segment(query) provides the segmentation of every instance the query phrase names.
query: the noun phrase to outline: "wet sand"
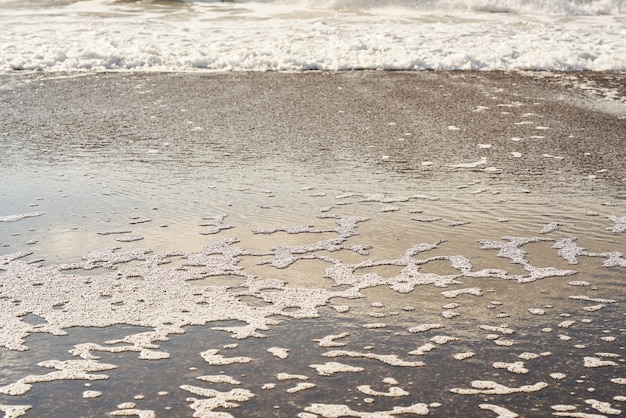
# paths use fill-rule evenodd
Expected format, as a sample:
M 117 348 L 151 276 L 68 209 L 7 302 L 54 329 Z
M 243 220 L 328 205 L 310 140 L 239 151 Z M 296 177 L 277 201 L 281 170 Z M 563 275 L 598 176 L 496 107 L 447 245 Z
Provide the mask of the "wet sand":
M 90 74 L 79 76 L 2 76 L 2 128 L 4 137 L 28 139 L 28 145 L 45 156 L 70 158 L 66 151 L 101 151 L 104 155 L 130 143 L 135 145 L 125 151 L 138 159 L 145 147 L 171 142 L 163 161 L 188 159 L 195 164 L 194 149 L 185 146 L 185 136 L 196 135 L 193 139 L 204 140 L 214 159 L 203 163 L 223 163 L 224 158 L 252 163 L 288 161 L 340 172 L 366 165 L 385 164 L 381 169 L 419 179 L 447 166 L 476 161 L 486 155 L 489 162 L 476 168 L 495 166 L 504 183 L 578 190 L 579 181 L 602 170 L 598 180 L 620 190 L 624 187 L 625 82 L 623 73 L 506 73 L 440 72 L 394 73 L 386 72 L 314 73 L 296 74 L 274 73 L 182 74 Z M 493 145 L 492 152 L 480 147 L 480 143 Z M 513 151 L 522 155 L 515 159 Z
M 550 416 L 591 417 L 620 415 L 625 408 L 624 329 L 626 222 L 626 75 L 618 73 L 554 73 L 378 72 L 322 73 L 0 75 L 0 288 L 0 407 L 7 416 L 93 416 L 297 416 L 303 418 L 342 416 Z

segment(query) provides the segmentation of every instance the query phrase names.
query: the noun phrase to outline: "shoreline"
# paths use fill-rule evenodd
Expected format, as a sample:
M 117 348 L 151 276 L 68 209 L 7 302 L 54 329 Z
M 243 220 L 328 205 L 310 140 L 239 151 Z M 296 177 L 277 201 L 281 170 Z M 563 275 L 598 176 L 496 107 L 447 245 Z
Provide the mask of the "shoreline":
M 626 175 L 623 133 L 626 128 L 626 85 L 626 73 L 533 73 L 529 75 L 501 72 L 393 72 L 360 71 L 356 72 L 335 72 L 269 73 L 265 72 L 167 73 L 91 73 L 69 78 L 52 77 L 48 74 L 0 75 L 5 88 L 2 98 L 2 128 L 11 139 L 33 132 L 26 117 L 31 110 L 40 123 L 55 126 L 83 126 L 88 131 L 88 123 L 102 125 L 103 121 L 91 116 L 99 112 L 119 114 L 136 111 L 138 105 L 126 101 L 131 99 L 146 108 L 156 100 L 166 107 L 182 106 L 199 121 L 213 121 L 214 127 L 202 127 L 205 140 L 214 141 L 213 136 L 235 135 L 222 145 L 233 155 L 249 154 L 243 145 L 255 147 L 257 155 L 267 154 L 266 143 L 274 153 L 281 147 L 299 158 L 312 158 L 330 151 L 363 164 L 383 163 L 397 173 L 415 173 L 419 178 L 424 170 L 443 169 L 488 158 L 487 164 L 477 165 L 477 169 L 491 167 L 506 182 L 513 180 L 526 186 L 540 184 L 568 189 L 570 183 L 579 184 L 591 176 L 608 182 L 609 188 L 624 194 Z M 129 138 L 140 138 L 156 127 L 150 120 L 156 115 L 139 110 L 132 129 L 106 117 L 112 138 L 121 131 Z M 161 134 L 153 133 L 154 140 L 168 135 L 167 127 L 179 123 L 182 115 L 161 114 L 155 117 L 162 118 Z M 153 84 L 146 96 L 124 97 L 140 82 Z M 70 112 L 62 114 L 54 109 L 82 109 L 87 115 Z M 10 86 L 17 79 L 26 83 L 14 89 Z M 293 149 L 292 139 L 304 150 Z M 273 125 L 267 122 L 277 117 L 280 123 Z M 242 136 L 251 137 L 253 143 L 243 141 Z M 31 82 L 42 82 L 42 86 L 32 87 Z M 614 84 L 621 86 L 624 91 L 615 91 Z M 27 113 L 20 103 L 29 103 Z

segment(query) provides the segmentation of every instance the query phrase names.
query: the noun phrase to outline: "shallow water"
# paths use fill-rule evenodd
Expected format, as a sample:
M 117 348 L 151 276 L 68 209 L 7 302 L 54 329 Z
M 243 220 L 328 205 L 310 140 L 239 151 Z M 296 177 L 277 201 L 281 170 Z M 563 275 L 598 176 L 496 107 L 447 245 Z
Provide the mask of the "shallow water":
M 206 405 L 205 416 L 322 416 L 382 414 L 414 405 L 413 414 L 440 416 L 484 416 L 501 407 L 523 416 L 546 416 L 569 404 L 569 413 L 608 414 L 624 409 L 624 257 L 624 204 L 620 152 L 611 141 L 623 120 L 609 113 L 579 123 L 576 115 L 587 112 L 550 97 L 564 92 L 537 82 L 521 107 L 542 100 L 541 125 L 553 126 L 541 143 L 528 137 L 511 142 L 508 131 L 527 109 L 522 109 L 510 118 L 493 105 L 522 97 L 511 83 L 480 77 L 486 91 L 497 85 L 511 96 L 488 99 L 466 86 L 456 102 L 439 95 L 431 99 L 448 110 L 430 113 L 431 109 L 400 113 L 413 98 L 403 96 L 401 85 L 411 81 L 424 90 L 443 83 L 453 92 L 458 75 L 428 74 L 409 79 L 371 74 L 235 76 L 229 90 L 224 77 L 101 75 L 53 80 L 35 77 L 8 79 L 12 94 L 3 96 L 3 114 L 0 216 L 1 341 L 5 348 L 1 348 L 0 388 L 8 393 L 19 380 L 51 372 L 37 362 L 100 357 L 81 366 L 111 364 L 112 369 L 92 372 L 94 381 L 77 374 L 56 376 L 58 380 L 36 383 L 21 395 L 0 394 L 0 405 L 30 405 L 26 416 L 192 416 L 193 398 L 207 402 L 233 389 L 249 390 L 223 399 L 241 406 Z M 559 141 L 582 126 L 605 143 L 590 141 L 562 146 Z M 311 366 L 329 362 L 363 368 L 324 376 Z M 502 172 L 451 166 L 485 157 Z M 353 91 L 352 96 L 322 101 L 338 89 L 336 84 Z M 150 86 L 152 92 L 119 99 L 136 86 Z M 493 109 L 481 120 L 472 118 L 481 103 Z M 230 384 L 196 378 L 215 375 L 231 376 Z M 518 141 L 527 160 L 509 156 Z M 285 359 L 266 350 L 277 347 L 289 350 Z M 372 100 L 391 86 L 397 96 Z M 30 105 L 22 115 L 11 105 L 19 101 Z M 541 156 L 549 150 L 564 157 L 560 160 Z M 100 397 L 83 398 L 86 390 L 102 392 Z M 579 151 L 592 153 L 594 160 L 583 160 Z M 369 113 L 376 104 L 393 107 Z M 309 101 L 295 100 L 307 89 Z M 217 350 L 225 359 L 210 356 L 209 350 Z M 464 128 L 460 137 L 449 126 Z M 560 256 L 557 244 L 570 250 Z

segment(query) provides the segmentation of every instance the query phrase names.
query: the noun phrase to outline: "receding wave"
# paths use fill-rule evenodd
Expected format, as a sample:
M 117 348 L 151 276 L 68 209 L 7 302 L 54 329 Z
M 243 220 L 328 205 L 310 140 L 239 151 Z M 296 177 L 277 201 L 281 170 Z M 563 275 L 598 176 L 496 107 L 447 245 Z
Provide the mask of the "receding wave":
M 101 71 L 122 70 L 145 71 L 285 71 L 320 70 L 336 71 L 362 69 L 383 70 L 471 70 L 494 71 L 527 70 L 569 71 L 626 71 L 626 0 L 513 0 L 379 0 L 233 0 L 108 0 L 74 1 L 66 0 L 26 1 L 0 0 L 0 72 L 27 71 Z
M 256 0 L 252 2 L 320 8 L 360 10 L 368 10 L 390 8 L 396 8 L 419 12 L 438 11 L 466 11 L 496 13 L 520 13 L 583 16 L 588 15 L 612 15 L 626 13 L 626 1 L 621 0 L 484 0 Z M 185 0 L 189 2 L 220 2 L 220 0 Z M 246 0 L 237 0 L 232 2 L 241 3 L 250 2 Z

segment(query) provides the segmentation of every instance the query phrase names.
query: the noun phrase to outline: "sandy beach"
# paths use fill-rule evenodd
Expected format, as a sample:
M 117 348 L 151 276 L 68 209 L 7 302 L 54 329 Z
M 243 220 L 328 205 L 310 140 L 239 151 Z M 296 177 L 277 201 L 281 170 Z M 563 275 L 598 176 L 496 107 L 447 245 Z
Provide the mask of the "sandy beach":
M 624 395 L 626 200 L 626 74 L 617 72 L 355 72 L 109 73 L 0 74 L 0 365 L 0 409 L 6 416 L 279 417 L 399 416 L 598 417 L 619 416 L 626 407 Z

